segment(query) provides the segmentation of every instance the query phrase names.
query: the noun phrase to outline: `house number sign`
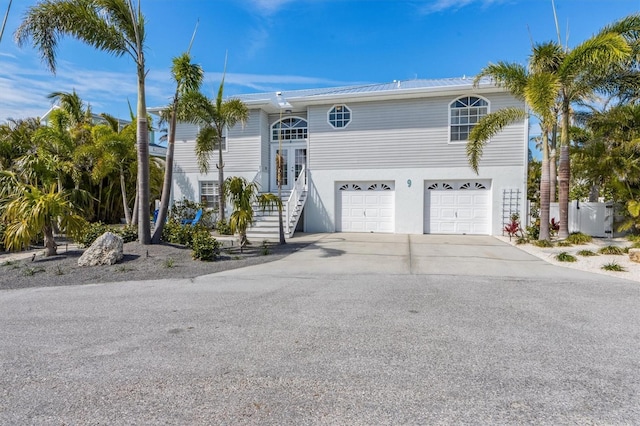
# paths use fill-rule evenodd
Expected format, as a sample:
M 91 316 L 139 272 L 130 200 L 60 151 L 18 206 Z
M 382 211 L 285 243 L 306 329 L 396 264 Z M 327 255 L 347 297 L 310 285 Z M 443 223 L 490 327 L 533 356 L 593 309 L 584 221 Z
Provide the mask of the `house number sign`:
M 413 180 L 409 179 L 407 181 L 407 186 L 410 187 L 411 187 L 412 183 L 412 181 Z

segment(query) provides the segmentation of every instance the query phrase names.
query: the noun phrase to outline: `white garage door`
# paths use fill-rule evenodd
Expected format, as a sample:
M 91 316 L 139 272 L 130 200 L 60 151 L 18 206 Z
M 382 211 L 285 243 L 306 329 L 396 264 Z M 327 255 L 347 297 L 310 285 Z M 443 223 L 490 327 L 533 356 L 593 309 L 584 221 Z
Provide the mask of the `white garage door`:
M 425 233 L 442 234 L 482 234 L 486 235 L 491 233 L 491 197 L 490 182 L 484 181 L 443 181 L 441 182 L 427 182 L 425 197 Z
M 337 185 L 337 210 L 336 227 L 338 232 L 394 232 L 395 191 L 393 182 L 353 182 L 351 183 L 341 183 Z

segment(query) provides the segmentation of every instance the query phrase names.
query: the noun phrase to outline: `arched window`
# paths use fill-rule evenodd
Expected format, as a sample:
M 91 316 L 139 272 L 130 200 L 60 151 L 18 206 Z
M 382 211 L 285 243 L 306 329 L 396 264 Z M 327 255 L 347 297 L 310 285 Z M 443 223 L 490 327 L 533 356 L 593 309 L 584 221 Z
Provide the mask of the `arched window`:
M 307 139 L 308 128 L 306 120 L 298 117 L 288 117 L 275 122 L 271 127 L 272 130 L 271 137 L 272 142 L 298 140 L 303 140 Z
M 467 141 L 471 130 L 483 116 L 487 115 L 489 106 L 488 102 L 484 99 L 474 96 L 466 96 L 457 99 L 450 104 L 450 142 L 458 142 Z

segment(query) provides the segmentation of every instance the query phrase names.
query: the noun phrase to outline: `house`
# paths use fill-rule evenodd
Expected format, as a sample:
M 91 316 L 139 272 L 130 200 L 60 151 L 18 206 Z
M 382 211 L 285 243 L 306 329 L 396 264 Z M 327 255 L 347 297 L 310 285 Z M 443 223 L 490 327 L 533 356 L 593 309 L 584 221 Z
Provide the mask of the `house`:
M 397 81 L 391 83 L 252 94 L 238 96 L 250 109 L 250 118 L 246 124 L 227 129 L 223 142 L 225 176 L 237 175 L 258 183 L 262 191 L 277 192 L 276 173 L 276 155 L 281 151 L 284 163 L 283 190 L 286 196 L 286 230 L 290 236 L 296 228 L 308 232 L 366 232 L 500 235 L 513 212 L 525 218 L 528 132 L 528 122 L 524 120 L 507 127 L 486 145 L 477 176 L 469 166 L 466 154 L 466 141 L 471 128 L 484 114 L 508 107 L 526 108 L 524 104 L 488 80 L 482 80 L 476 88 L 471 78 Z M 199 129 L 194 125 L 179 122 L 176 129 L 173 199 L 204 200 L 214 208 L 217 195 L 217 154 L 212 155 L 210 174 L 200 174 L 194 152 L 195 139 Z

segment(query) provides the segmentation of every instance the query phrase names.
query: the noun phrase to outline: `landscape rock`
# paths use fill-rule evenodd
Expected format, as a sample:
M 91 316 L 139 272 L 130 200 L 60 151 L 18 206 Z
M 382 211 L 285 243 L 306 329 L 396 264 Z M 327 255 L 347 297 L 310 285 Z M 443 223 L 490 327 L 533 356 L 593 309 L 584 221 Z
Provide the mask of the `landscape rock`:
M 93 244 L 88 248 L 85 251 L 78 260 L 78 266 L 113 265 L 124 257 L 123 250 L 123 239 L 119 236 L 110 232 L 106 232 L 95 240 Z
M 631 248 L 628 253 L 629 255 L 630 260 L 637 263 L 640 263 L 640 249 L 638 248 Z

